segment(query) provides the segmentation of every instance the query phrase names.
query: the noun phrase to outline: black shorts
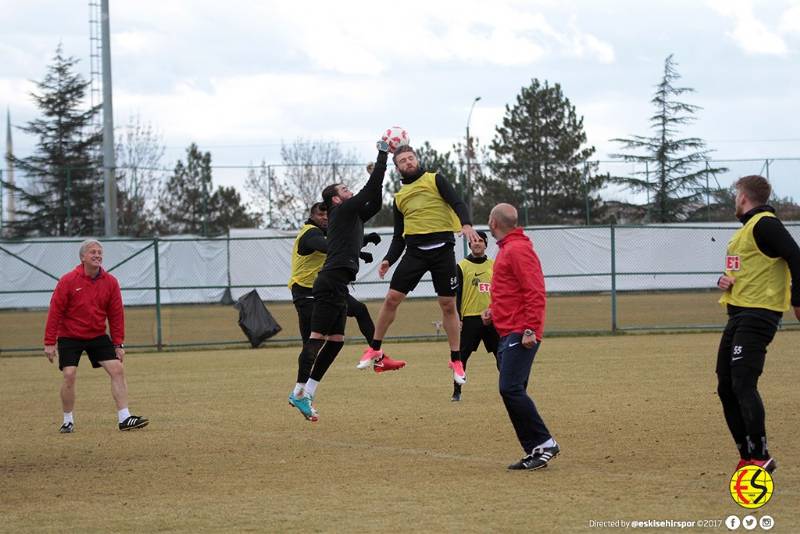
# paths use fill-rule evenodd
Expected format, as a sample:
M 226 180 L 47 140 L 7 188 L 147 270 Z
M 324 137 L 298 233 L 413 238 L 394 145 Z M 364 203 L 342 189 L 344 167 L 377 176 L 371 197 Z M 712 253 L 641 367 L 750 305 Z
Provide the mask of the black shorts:
M 763 370 L 767 347 L 774 337 L 783 314 L 765 309 L 728 306 L 729 319 L 721 337 L 717 358 L 716 371 L 717 375 L 731 375 L 731 368 L 739 366 L 745 366 L 755 370 L 759 375 Z
M 311 288 L 307 288 L 294 284 L 292 290 L 293 303 L 296 309 L 298 316 L 300 335 L 304 343 L 309 339 L 311 329 L 311 320 L 313 312 L 314 302 Z
M 98 362 L 117 359 L 116 352 L 109 336 L 105 334 L 92 339 L 85 340 L 61 337 L 57 339 L 57 345 L 59 357 L 59 369 L 62 370 L 66 367 L 71 366 L 78 366 L 81 355 L 85 350 L 93 368 L 98 368 L 102 366 Z
M 438 296 L 455 296 L 457 287 L 456 264 L 454 250 L 454 243 L 446 243 L 436 249 L 424 250 L 413 247 L 407 248 L 391 278 L 390 288 L 405 294 L 411 292 L 418 284 L 424 274 L 430 272 L 434 288 Z
M 347 315 L 347 302 L 348 290 L 347 285 L 351 280 L 351 274 L 343 269 L 333 271 L 324 271 L 319 273 L 315 281 L 313 289 L 313 310 L 311 320 L 311 331 L 327 336 L 334 335 L 344 335 Z
M 463 318 L 460 336 L 460 349 L 462 353 L 467 352 L 473 352 L 477 350 L 481 341 L 482 341 L 487 352 L 496 354 L 499 341 L 499 337 L 493 325 L 484 325 L 480 316 L 469 316 Z

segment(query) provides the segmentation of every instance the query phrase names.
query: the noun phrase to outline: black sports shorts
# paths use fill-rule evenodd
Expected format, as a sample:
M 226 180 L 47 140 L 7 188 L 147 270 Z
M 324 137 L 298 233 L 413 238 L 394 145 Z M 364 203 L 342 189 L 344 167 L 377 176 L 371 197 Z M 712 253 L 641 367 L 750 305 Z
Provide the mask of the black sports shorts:
M 109 336 L 105 334 L 94 338 L 86 340 L 62 337 L 58 338 L 57 343 L 59 358 L 59 369 L 70 366 L 78 366 L 81 355 L 85 350 L 93 368 L 98 368 L 102 366 L 98 362 L 117 359 L 116 352 Z
M 721 338 L 718 353 L 716 368 L 716 373 L 720 375 L 730 375 L 732 367 L 745 366 L 755 370 L 759 375 L 763 370 L 767 347 L 774 337 L 781 320 L 782 313 L 759 308 L 746 308 L 734 306 L 728 306 L 729 319 Z
M 344 335 L 347 313 L 347 303 L 348 289 L 347 285 L 351 280 L 351 273 L 345 270 L 321 271 L 314 282 L 313 291 L 314 306 L 311 319 L 311 331 L 327 336 L 332 335 Z
M 392 276 L 390 288 L 405 294 L 411 292 L 418 284 L 424 274 L 430 272 L 434 288 L 438 296 L 455 296 L 457 288 L 456 264 L 454 250 L 454 243 L 447 243 L 434 249 L 424 250 L 414 247 L 408 247 L 405 252 Z
M 468 316 L 463 318 L 460 336 L 460 349 L 462 353 L 467 352 L 473 352 L 477 350 L 481 341 L 482 341 L 487 352 L 496 354 L 499 341 L 499 337 L 493 325 L 484 325 L 480 316 Z
M 304 343 L 309 339 L 311 329 L 311 319 L 313 314 L 314 300 L 312 294 L 312 288 L 306 288 L 294 283 L 292 290 L 293 303 L 296 309 L 298 316 L 300 335 Z

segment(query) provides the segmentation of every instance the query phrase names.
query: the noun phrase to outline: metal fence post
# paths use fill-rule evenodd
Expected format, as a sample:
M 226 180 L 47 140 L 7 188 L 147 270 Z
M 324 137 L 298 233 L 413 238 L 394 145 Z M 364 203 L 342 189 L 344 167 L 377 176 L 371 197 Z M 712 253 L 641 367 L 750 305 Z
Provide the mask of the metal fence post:
M 612 222 L 610 226 L 611 271 L 611 329 L 612 333 L 616 333 L 617 329 L 617 317 L 616 272 L 616 249 L 615 226 Z
M 226 292 L 232 301 L 233 299 L 231 289 L 231 256 L 230 251 L 231 241 L 230 232 L 230 228 L 228 228 L 226 239 L 226 253 L 227 275 L 227 287 Z
M 66 184 L 65 191 L 66 215 L 65 228 L 67 236 L 71 236 L 72 231 L 71 228 L 71 205 L 72 201 L 71 196 L 71 168 L 67 166 L 66 171 Z
M 156 342 L 157 350 L 161 351 L 163 347 L 162 332 L 161 310 L 160 287 L 160 274 L 158 237 L 154 241 L 154 252 L 155 256 L 154 258 L 155 280 L 156 302 Z
M 584 162 L 583 177 L 585 189 L 585 194 L 586 216 L 586 222 L 587 226 L 591 224 L 590 213 L 590 205 L 589 192 L 588 175 L 589 171 L 588 170 L 589 165 L 588 162 Z
M 706 191 L 707 213 L 707 222 L 711 221 L 710 197 L 709 180 L 709 164 L 707 159 L 705 165 L 706 170 L 705 174 L 706 184 Z
M 267 177 L 267 199 L 268 219 L 269 219 L 267 227 L 271 229 L 273 225 L 272 206 L 272 169 L 271 165 L 266 167 Z

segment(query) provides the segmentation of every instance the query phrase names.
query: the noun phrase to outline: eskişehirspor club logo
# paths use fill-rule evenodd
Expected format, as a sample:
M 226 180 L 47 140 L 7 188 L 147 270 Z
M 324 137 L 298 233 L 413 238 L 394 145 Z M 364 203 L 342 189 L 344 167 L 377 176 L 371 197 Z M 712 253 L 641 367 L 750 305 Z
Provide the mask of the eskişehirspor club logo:
M 761 468 L 754 465 L 746 465 L 735 472 L 732 477 L 730 483 L 730 492 L 733 499 L 737 504 L 745 508 L 754 509 L 762 507 L 769 501 L 773 494 L 774 484 L 771 475 Z

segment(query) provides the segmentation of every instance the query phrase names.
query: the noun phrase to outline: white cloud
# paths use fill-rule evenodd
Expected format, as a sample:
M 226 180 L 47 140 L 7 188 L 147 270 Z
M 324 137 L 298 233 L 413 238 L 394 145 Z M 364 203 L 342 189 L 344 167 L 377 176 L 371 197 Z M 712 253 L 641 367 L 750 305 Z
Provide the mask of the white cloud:
M 388 92 L 381 82 L 364 81 L 357 84 L 349 80 L 327 78 L 319 75 L 289 75 L 262 74 L 214 79 L 202 87 L 184 80 L 165 95 L 145 95 L 118 90 L 115 102 L 121 114 L 127 112 L 138 112 L 147 117 L 158 117 L 159 124 L 168 124 L 172 135 L 202 142 L 214 139 L 228 139 L 231 143 L 243 139 L 287 139 L 308 134 L 308 119 L 330 112 L 331 108 L 350 108 L 362 105 L 373 107 L 375 98 Z M 320 130 L 315 135 L 325 137 L 340 125 L 330 124 L 331 132 Z
M 709 0 L 709 6 L 723 16 L 733 19 L 735 28 L 726 34 L 733 39 L 739 47 L 749 54 L 777 55 L 782 56 L 788 53 L 787 45 L 779 34 L 771 30 L 760 20 L 755 15 L 752 3 L 748 0 Z
M 788 9 L 782 14 L 779 29 L 782 33 L 787 34 L 795 33 L 800 34 L 800 3 Z
M 112 43 L 111 50 L 115 56 L 129 56 L 136 57 L 141 55 L 155 53 L 161 48 L 162 43 L 161 34 L 154 31 L 124 31 L 112 34 Z
M 410 0 L 400 8 L 394 7 L 382 14 L 377 11 L 365 12 L 363 4 L 343 1 L 332 4 L 321 4 L 309 11 L 305 5 L 285 2 L 274 7 L 273 15 L 285 29 L 289 42 L 321 69 L 348 74 L 375 74 L 392 70 L 393 65 L 422 60 L 433 63 L 456 61 L 477 64 L 512 66 L 534 63 L 547 56 L 568 55 L 605 62 L 613 61 L 613 49 L 611 45 L 573 26 L 566 32 L 556 30 L 537 9 L 537 4 L 498 1 L 490 3 L 468 0 L 463 2 Z

